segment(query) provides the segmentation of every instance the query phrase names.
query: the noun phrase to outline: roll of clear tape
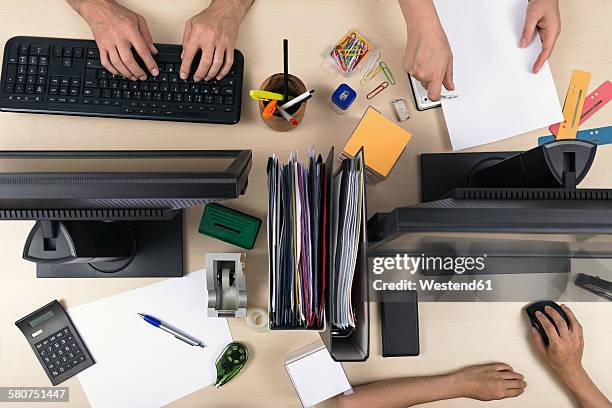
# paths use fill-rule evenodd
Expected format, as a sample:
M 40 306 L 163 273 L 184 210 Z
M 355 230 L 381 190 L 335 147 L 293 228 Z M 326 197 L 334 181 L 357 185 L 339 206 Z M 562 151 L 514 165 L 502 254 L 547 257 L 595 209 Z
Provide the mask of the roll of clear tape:
M 247 308 L 247 313 L 246 322 L 249 327 L 259 332 L 266 332 L 268 329 L 268 313 L 264 309 L 257 307 L 253 307 L 251 308 Z

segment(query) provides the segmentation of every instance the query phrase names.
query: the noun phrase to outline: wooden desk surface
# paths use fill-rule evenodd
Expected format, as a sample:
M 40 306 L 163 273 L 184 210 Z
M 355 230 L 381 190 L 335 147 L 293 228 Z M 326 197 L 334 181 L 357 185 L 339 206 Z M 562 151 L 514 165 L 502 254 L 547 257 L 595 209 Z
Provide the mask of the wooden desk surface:
M 384 58 L 398 81 L 371 103 L 389 117 L 393 117 L 391 101 L 397 97 L 405 97 L 412 117 L 401 125 L 415 135 L 388 181 L 368 190 L 368 209 L 370 214 L 418 201 L 418 153 L 451 151 L 441 109 L 416 112 L 402 66 L 405 38 L 404 24 L 396 1 L 372 0 L 333 1 L 317 0 L 306 1 L 257 0 L 243 23 L 237 46 L 244 53 L 246 62 L 244 89 L 256 88 L 266 76 L 282 70 L 282 37 L 290 40 L 290 71 L 318 92 L 309 105 L 303 125 L 291 133 L 274 133 L 260 122 L 256 104 L 244 96 L 241 124 L 232 127 L 110 119 L 1 113 L 0 149 L 253 149 L 254 162 L 247 195 L 230 206 L 265 219 L 266 213 L 265 165 L 267 157 L 274 152 L 284 158 L 295 149 L 303 155 L 311 145 L 324 152 L 332 145 L 342 147 L 367 105 L 363 90 L 348 114 L 340 117 L 327 106 L 330 94 L 345 78 L 324 68 L 323 54 L 348 27 L 356 27 L 382 48 Z M 371 350 L 369 362 L 344 364 L 353 385 L 393 377 L 441 373 L 471 364 L 503 360 L 525 375 L 529 385 L 523 397 L 492 403 L 501 407 L 571 406 L 571 399 L 536 358 L 527 339 L 527 326 L 520 309 L 523 304 L 509 303 L 469 304 L 447 303 L 422 303 L 420 309 L 422 355 L 416 358 L 381 359 L 378 308 L 372 304 Z M 48 380 L 14 321 L 56 297 L 70 307 L 151 283 L 148 279 L 114 279 L 36 280 L 34 264 L 21 260 L 22 247 L 32 223 L 28 222 L 0 222 L 0 386 L 48 386 Z M 282 364 L 285 354 L 318 339 L 316 333 L 256 333 L 239 320 L 229 320 L 233 337 L 247 344 L 253 356 L 241 376 L 221 389 L 205 388 L 173 403 L 173 407 L 213 406 L 218 407 L 294 407 L 300 405 Z M 559 97 L 563 101 L 572 68 L 592 71 L 592 87 L 610 78 L 612 59 L 612 3 L 608 0 L 562 0 L 563 31 L 551 62 Z M 92 38 L 87 25 L 61 0 L 0 1 L 0 39 L 2 43 L 16 35 Z M 612 393 L 612 351 L 609 340 L 612 330 L 611 303 L 580 303 L 573 306 L 585 329 L 586 343 L 584 362 L 595 380 L 609 397 Z M 156 42 L 180 43 L 184 21 L 201 9 L 205 1 L 120 1 L 146 17 Z M 205 252 L 236 251 L 233 247 L 196 233 L 201 209 L 191 209 L 185 214 L 186 271 L 202 268 Z M 267 270 L 265 231 L 248 255 L 248 304 L 267 307 Z M 611 147 L 602 147 L 585 185 L 610 188 Z M 482 150 L 524 150 L 535 145 L 536 137 L 547 133 L 544 129 L 477 149 Z M 70 407 L 87 407 L 87 401 L 76 377 L 63 384 L 70 387 Z M 588 121 L 590 127 L 610 125 L 612 104 Z M 439 407 L 476 406 L 474 401 L 465 400 L 430 404 Z M 361 91 L 355 77 L 347 81 Z

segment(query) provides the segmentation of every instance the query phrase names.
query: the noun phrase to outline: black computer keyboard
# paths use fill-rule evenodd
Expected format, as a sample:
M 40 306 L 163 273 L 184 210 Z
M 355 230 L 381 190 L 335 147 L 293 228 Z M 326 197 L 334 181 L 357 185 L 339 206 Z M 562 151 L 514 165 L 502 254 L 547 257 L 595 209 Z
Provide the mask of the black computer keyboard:
M 130 81 L 121 76 L 111 74 L 101 65 L 98 48 L 93 40 L 85 40 L 33 37 L 13 37 L 6 43 L 3 58 L 0 94 L 0 110 L 4 111 L 95 116 L 227 124 L 237 124 L 240 119 L 244 56 L 236 49 L 234 63 L 229 74 L 220 80 L 194 82 L 191 74 L 186 80 L 180 79 L 178 72 L 181 62 L 180 56 L 182 48 L 178 45 L 156 44 L 159 54 L 154 56 L 161 73 L 156 77 L 149 75 L 146 81 Z M 192 74 L 199 61 L 198 55 L 191 70 Z

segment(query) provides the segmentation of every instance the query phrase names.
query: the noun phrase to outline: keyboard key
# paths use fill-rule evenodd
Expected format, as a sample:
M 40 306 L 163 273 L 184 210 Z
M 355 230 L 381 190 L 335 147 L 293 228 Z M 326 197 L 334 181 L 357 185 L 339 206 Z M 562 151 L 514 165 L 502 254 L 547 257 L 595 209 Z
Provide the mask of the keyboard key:
M 38 85 L 42 85 L 46 84 L 46 76 L 42 75 L 39 75 L 37 78 L 37 83 Z
M 7 69 L 5 75 L 5 82 L 8 83 L 15 83 L 16 81 L 17 69 L 17 65 L 12 64 L 7 66 Z
M 64 86 L 68 86 L 69 84 L 69 78 L 67 77 L 61 77 L 60 81 L 60 85 Z
M 46 56 L 40 56 L 39 59 L 39 65 L 43 65 L 44 66 L 48 65 L 48 57 Z
M 83 92 L 83 96 L 91 97 L 95 98 L 99 98 L 101 95 L 100 89 L 94 88 L 84 88 Z
M 16 45 L 12 45 L 10 48 L 9 52 L 9 56 L 8 60 L 9 64 L 14 64 L 18 63 L 19 57 L 19 47 Z
M 38 69 L 38 74 L 41 75 L 47 75 L 48 71 L 47 67 L 45 66 L 39 66 Z
M 56 57 L 62 57 L 63 53 L 63 46 L 54 46 L 53 51 L 53 56 Z
M 24 64 L 24 65 L 28 63 L 28 57 L 23 55 L 21 55 L 20 57 L 19 55 L 18 63 L 20 64 Z
M 30 54 L 32 54 L 40 56 L 48 56 L 49 54 L 49 46 L 47 45 L 32 45 L 30 48 Z
M 39 67 L 30 65 L 28 68 L 28 74 L 37 74 L 38 70 L 37 68 Z
M 32 56 L 30 56 L 28 62 L 31 65 L 37 65 L 38 63 L 38 56 L 34 55 Z
M 45 86 L 43 85 L 38 85 L 36 88 L 35 92 L 38 94 L 44 94 L 45 92 Z
M 56 86 L 60 84 L 60 77 L 56 76 L 52 76 L 50 82 L 51 85 L 56 85 Z
M 26 56 L 29 52 L 29 45 L 27 44 L 24 44 L 20 45 L 20 51 L 19 49 L 20 54 L 25 54 Z
M 97 77 L 97 71 L 93 69 L 86 69 L 84 84 L 85 87 L 96 87 L 98 82 Z
M 98 59 L 99 57 L 99 50 L 96 48 L 88 48 L 87 51 L 86 55 L 88 59 L 89 58 Z
M 19 65 L 18 64 L 17 73 L 22 75 L 27 74 L 28 69 L 27 66 L 28 65 Z
M 73 50 L 73 56 L 76 58 L 82 58 L 83 54 L 83 48 L 81 47 L 75 47 Z
M 64 57 L 62 61 L 62 66 L 65 67 L 72 67 L 72 58 L 68 57 Z
M 80 78 L 76 77 L 72 77 L 70 80 L 70 82 L 71 86 L 75 86 L 76 87 L 80 86 Z
M 72 57 L 72 48 L 70 47 L 65 47 L 64 50 L 63 56 L 66 57 Z
M 4 88 L 4 92 L 7 93 L 13 93 L 15 85 L 12 83 L 6 83 Z

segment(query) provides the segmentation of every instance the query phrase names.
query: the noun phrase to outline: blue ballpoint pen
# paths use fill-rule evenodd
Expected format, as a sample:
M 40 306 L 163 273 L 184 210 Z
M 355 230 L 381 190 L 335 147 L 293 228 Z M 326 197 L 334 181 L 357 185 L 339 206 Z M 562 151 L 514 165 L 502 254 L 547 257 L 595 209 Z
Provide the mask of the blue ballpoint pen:
M 161 329 L 171 334 L 178 339 L 184 341 L 192 346 L 207 347 L 203 342 L 192 337 L 185 333 L 184 333 L 177 329 L 168 325 L 152 316 L 144 314 L 138 313 L 139 316 L 152 325 Z

